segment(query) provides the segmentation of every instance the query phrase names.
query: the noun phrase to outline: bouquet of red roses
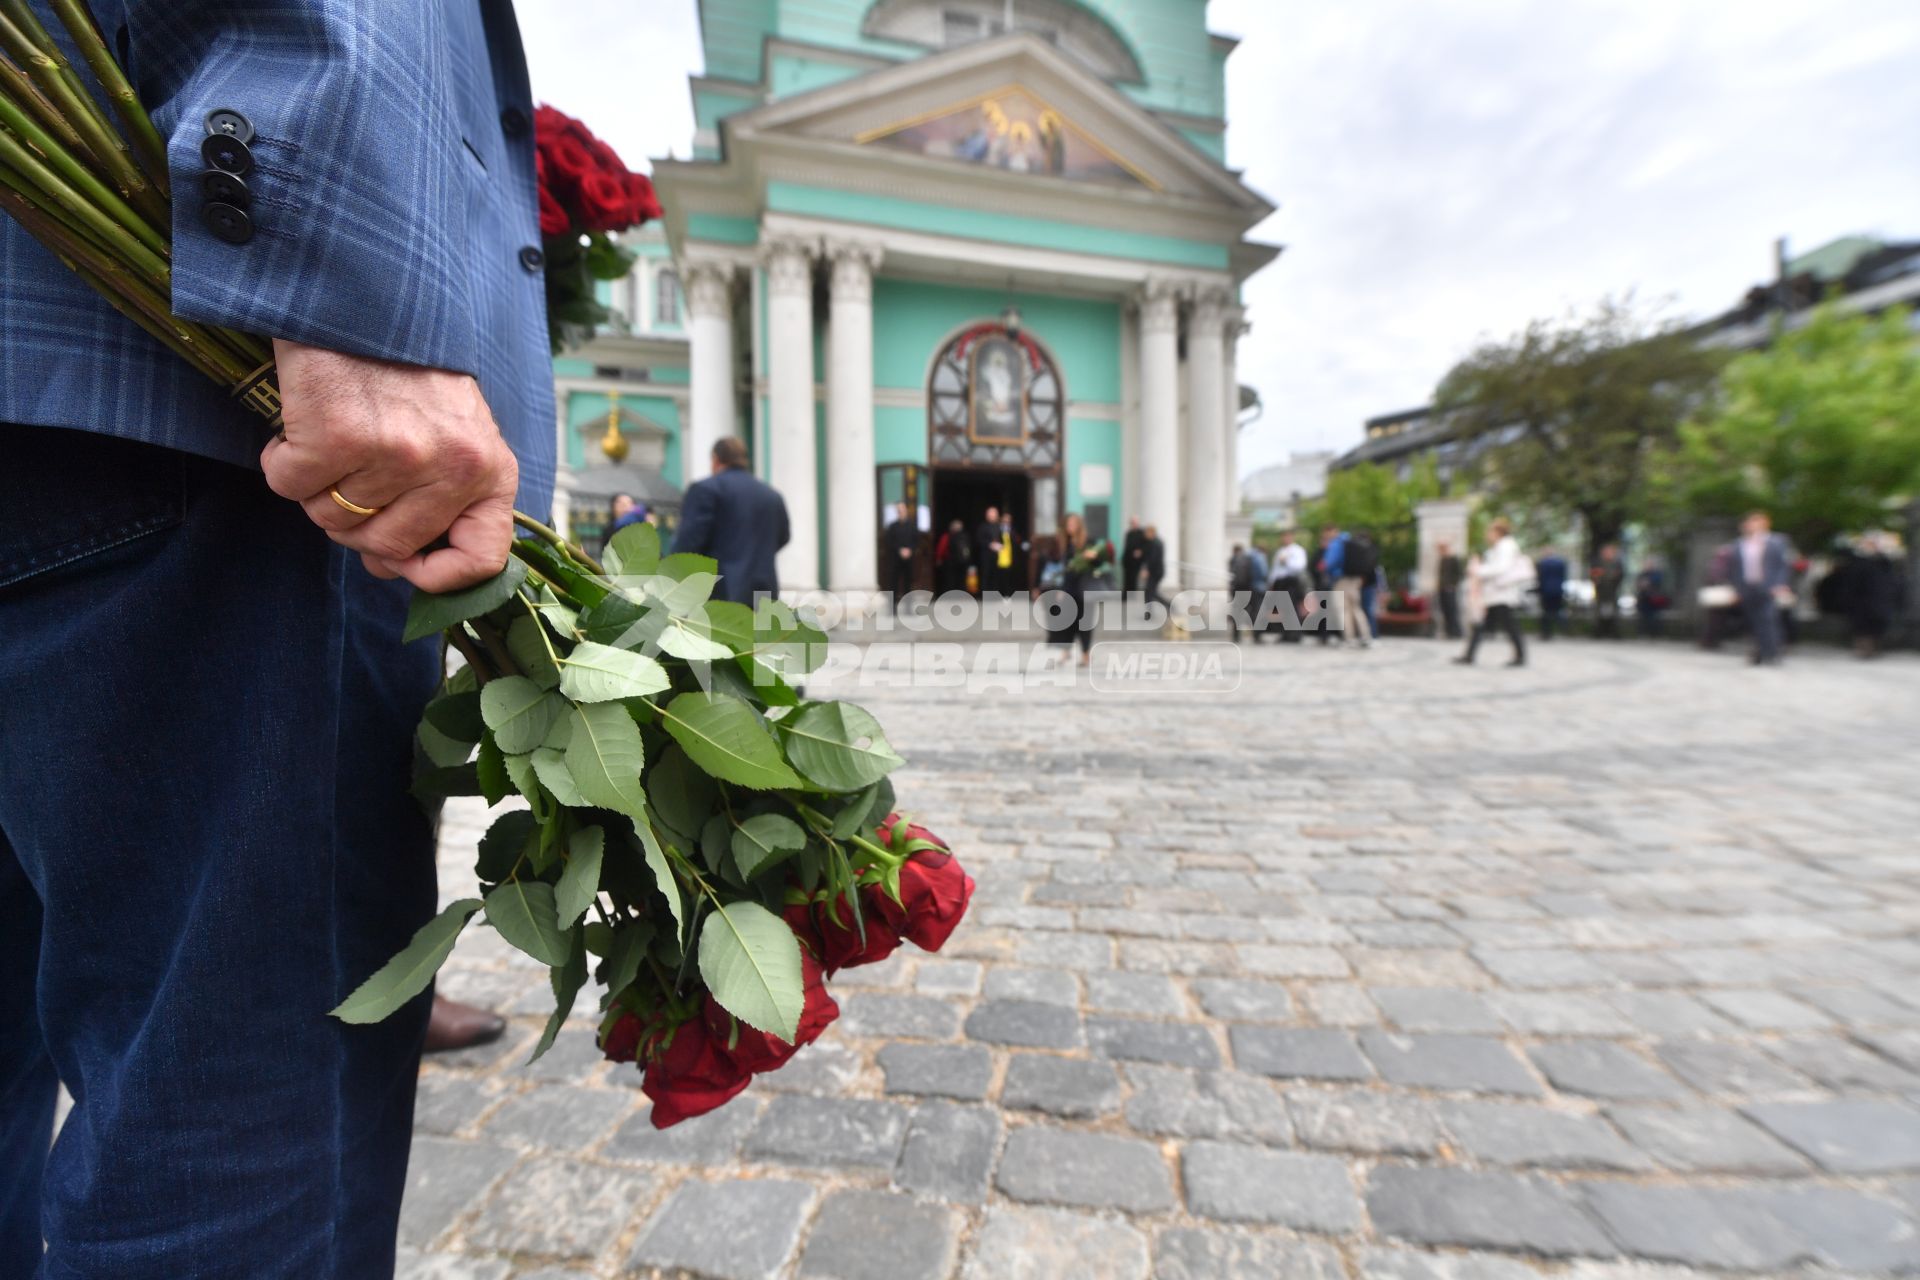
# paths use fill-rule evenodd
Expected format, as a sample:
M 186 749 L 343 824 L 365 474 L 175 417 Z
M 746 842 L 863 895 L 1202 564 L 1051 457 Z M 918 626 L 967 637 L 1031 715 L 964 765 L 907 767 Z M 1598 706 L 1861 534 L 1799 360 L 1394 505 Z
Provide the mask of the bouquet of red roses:
M 612 236 L 662 215 L 650 178 L 627 169 L 613 149 L 579 121 L 545 104 L 535 114 L 536 161 L 539 184 L 540 227 L 546 263 L 546 287 L 551 349 L 556 354 L 590 336 L 595 327 L 608 321 L 610 312 L 596 300 L 595 281 L 622 279 L 632 267 L 634 258 Z

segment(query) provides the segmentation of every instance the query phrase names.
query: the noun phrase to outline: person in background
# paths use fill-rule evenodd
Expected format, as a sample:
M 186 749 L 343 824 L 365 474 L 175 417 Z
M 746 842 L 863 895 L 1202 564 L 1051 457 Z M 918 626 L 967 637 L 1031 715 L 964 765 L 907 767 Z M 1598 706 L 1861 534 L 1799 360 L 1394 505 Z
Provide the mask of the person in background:
M 1488 631 L 1498 629 L 1507 635 L 1513 650 L 1508 667 L 1525 666 L 1525 646 L 1518 622 L 1517 609 L 1534 578 L 1534 567 L 1521 551 L 1506 518 L 1496 518 L 1487 529 L 1492 543 L 1474 571 L 1480 586 L 1486 611 L 1484 621 L 1473 630 L 1466 652 L 1453 660 L 1457 663 L 1472 665 L 1482 636 Z
M 1635 579 L 1634 590 L 1637 626 L 1640 635 L 1645 638 L 1661 638 L 1664 634 L 1664 613 L 1671 605 L 1664 569 L 1657 557 L 1648 556 L 1643 562 L 1641 570 Z
M 1250 619 L 1257 619 L 1264 601 L 1269 569 L 1267 557 L 1257 544 L 1250 544 L 1247 551 L 1249 578 L 1249 594 L 1246 601 L 1246 608 Z M 1256 621 L 1250 628 L 1252 642 L 1257 645 L 1266 627 Z
M 1369 532 L 1364 529 L 1350 535 L 1341 535 L 1338 543 L 1339 565 L 1336 576 L 1340 593 L 1346 640 L 1363 648 L 1371 648 L 1374 634 L 1366 606 L 1366 593 L 1376 587 L 1376 576 L 1379 566 L 1378 556 Z
M 1598 561 L 1590 571 L 1594 592 L 1595 638 L 1621 639 L 1619 627 L 1620 608 L 1619 603 L 1625 585 L 1625 567 L 1617 544 L 1609 543 L 1601 548 Z
M 984 513 L 982 521 L 975 531 L 975 562 L 978 568 L 982 595 L 1000 591 L 997 561 L 1000 548 L 1000 512 L 996 506 L 989 506 Z
M 1232 548 L 1227 568 L 1229 597 L 1228 618 L 1231 636 L 1234 642 L 1238 642 L 1240 634 L 1238 614 L 1233 606 L 1239 602 L 1250 598 L 1254 581 L 1252 562 L 1244 545 L 1235 543 Z
M 1544 641 L 1550 641 L 1558 631 L 1562 630 L 1565 605 L 1565 589 L 1569 572 L 1568 563 L 1555 548 L 1549 547 L 1536 562 L 1537 589 L 1541 613 L 1539 626 L 1540 638 Z
M 1442 541 L 1435 546 L 1438 555 L 1437 576 L 1437 594 L 1444 636 L 1448 639 L 1462 638 L 1460 590 L 1464 575 L 1464 567 L 1460 556 L 1452 550 L 1450 543 Z
M 1056 552 L 1062 567 L 1059 589 L 1071 605 L 1059 626 L 1049 632 L 1049 645 L 1069 646 L 1077 639 L 1081 650 L 1079 665 L 1090 665 L 1090 652 L 1096 620 L 1086 601 L 1086 591 L 1098 574 L 1112 563 L 1114 556 L 1110 541 L 1089 539 L 1081 514 L 1072 511 L 1065 516 Z
M 1772 532 L 1769 513 L 1757 509 L 1744 517 L 1731 560 L 1731 577 L 1752 638 L 1750 662 L 1755 665 L 1778 665 L 1781 660 L 1782 634 L 1780 614 L 1788 594 L 1794 558 L 1786 537 Z
M 1293 622 L 1301 618 L 1308 581 L 1308 560 L 1305 548 L 1299 545 L 1295 531 L 1290 529 L 1282 532 L 1280 546 L 1276 548 L 1270 586 L 1285 595 L 1292 605 Z M 1283 643 L 1298 642 L 1301 637 L 1298 626 L 1288 626 L 1283 631 L 1281 638 Z
M 612 498 L 610 506 L 611 521 L 607 532 L 609 539 L 615 533 L 631 525 L 647 522 L 649 518 L 648 508 L 643 504 L 637 502 L 630 494 L 618 493 Z
M 1143 529 L 1142 577 L 1141 581 L 1143 594 L 1148 601 L 1167 607 L 1168 603 L 1159 591 L 1166 572 L 1164 542 L 1159 536 L 1156 525 L 1148 524 Z
M 706 555 L 717 561 L 719 578 L 713 598 L 752 605 L 761 597 L 779 595 L 776 553 L 791 540 L 787 509 L 780 494 L 748 471 L 748 452 L 744 439 L 723 435 L 711 448 L 711 476 L 688 487 L 671 552 Z
M 884 536 L 887 567 L 887 580 L 893 610 L 897 613 L 902 599 L 912 590 L 919 531 L 912 507 L 906 501 L 895 505 L 895 518 L 886 528 Z
M 1139 592 L 1144 569 L 1145 535 L 1141 522 L 1137 517 L 1131 517 L 1121 546 L 1119 573 L 1123 603 L 1130 603 L 1129 597 Z
M 1846 581 L 1844 601 L 1855 651 L 1862 658 L 1878 657 L 1886 633 L 1897 612 L 1901 593 L 1901 575 L 1887 549 L 1888 540 L 1879 533 L 1869 533 L 1861 539 Z
M 938 540 L 934 553 L 938 589 L 941 594 L 966 591 L 969 571 L 973 565 L 973 544 L 966 532 L 963 520 L 955 519 Z
M 1313 587 L 1323 601 L 1334 602 L 1337 597 L 1340 560 L 1344 552 L 1344 539 L 1336 526 L 1329 524 L 1321 529 L 1316 555 L 1313 560 Z M 1315 628 L 1318 632 L 1321 645 L 1325 646 L 1333 643 L 1335 637 L 1334 626 L 1345 626 L 1337 607 L 1331 603 L 1316 613 Z

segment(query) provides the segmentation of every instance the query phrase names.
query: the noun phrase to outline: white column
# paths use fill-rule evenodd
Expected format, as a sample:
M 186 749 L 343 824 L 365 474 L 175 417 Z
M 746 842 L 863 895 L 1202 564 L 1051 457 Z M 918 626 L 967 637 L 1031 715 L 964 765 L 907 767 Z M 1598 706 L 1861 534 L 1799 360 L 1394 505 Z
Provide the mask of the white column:
M 830 339 L 828 372 L 827 489 L 832 501 L 828 514 L 828 587 L 837 591 L 863 591 L 877 588 L 877 521 L 875 471 L 872 278 L 881 258 L 881 250 L 873 244 L 835 243 L 828 246 L 830 261 Z
M 1224 335 L 1224 354 L 1226 381 L 1225 484 L 1226 511 L 1229 516 L 1239 515 L 1241 509 L 1239 482 L 1240 470 L 1238 447 L 1240 420 L 1238 365 L 1237 357 L 1239 340 L 1248 330 L 1244 310 L 1235 307 L 1228 310 Z
M 712 448 L 721 437 L 737 434 L 734 386 L 733 316 L 731 298 L 732 262 L 699 259 L 681 265 L 689 311 L 690 349 L 690 410 L 681 443 L 682 487 L 707 476 Z
M 1197 586 L 1218 589 L 1227 579 L 1224 492 L 1226 431 L 1224 326 L 1231 297 L 1223 290 L 1208 289 L 1198 296 L 1189 327 L 1188 346 L 1190 410 L 1189 464 L 1185 472 L 1185 555 L 1192 568 L 1188 581 Z
M 1130 518 L 1140 518 L 1141 512 L 1140 479 L 1142 470 L 1140 449 L 1141 397 L 1140 365 L 1141 357 L 1139 324 L 1136 305 L 1130 300 L 1125 304 L 1120 342 L 1122 463 L 1123 483 L 1118 496 L 1125 515 Z
M 1179 470 L 1179 371 L 1178 353 L 1179 291 L 1173 280 L 1149 280 L 1138 296 L 1141 363 L 1141 393 L 1139 516 L 1144 524 L 1156 526 L 1164 547 L 1168 587 L 1186 580 L 1182 559 Z
M 764 259 L 768 275 L 768 292 L 769 482 L 783 495 L 789 517 L 792 538 L 779 555 L 777 565 L 783 592 L 807 591 L 819 587 L 818 509 L 816 500 L 815 395 L 813 348 L 813 243 L 783 236 L 764 243 Z

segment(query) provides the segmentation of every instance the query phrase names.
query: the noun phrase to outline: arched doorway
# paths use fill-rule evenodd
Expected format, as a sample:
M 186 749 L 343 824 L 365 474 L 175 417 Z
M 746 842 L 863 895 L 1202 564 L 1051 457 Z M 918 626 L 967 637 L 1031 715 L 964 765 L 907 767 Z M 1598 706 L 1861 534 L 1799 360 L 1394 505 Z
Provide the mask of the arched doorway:
M 1062 512 L 1066 398 L 1058 367 L 1047 349 L 1012 317 L 970 326 L 947 341 L 934 360 L 928 384 L 930 505 L 935 539 L 957 519 L 971 536 L 991 506 L 1011 514 L 1022 548 L 1013 571 L 1017 584 L 1030 585 L 1038 564 L 1033 545 L 1056 536 Z

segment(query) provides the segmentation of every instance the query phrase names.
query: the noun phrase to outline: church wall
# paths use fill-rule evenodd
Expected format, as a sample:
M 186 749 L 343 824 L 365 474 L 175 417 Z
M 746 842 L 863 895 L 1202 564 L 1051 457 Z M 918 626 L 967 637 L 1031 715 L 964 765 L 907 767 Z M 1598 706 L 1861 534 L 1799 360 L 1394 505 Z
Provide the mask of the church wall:
M 568 399 L 567 465 L 577 470 L 602 460 L 597 443 L 609 411 L 609 396 L 594 392 L 575 392 Z M 670 396 L 623 391 L 618 396 L 621 407 L 650 420 L 667 430 L 664 461 L 661 471 L 666 478 L 684 489 L 688 479 L 682 475 L 681 444 L 682 421 L 679 403 Z

